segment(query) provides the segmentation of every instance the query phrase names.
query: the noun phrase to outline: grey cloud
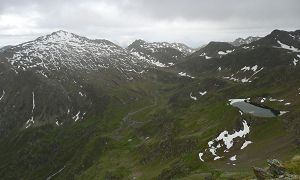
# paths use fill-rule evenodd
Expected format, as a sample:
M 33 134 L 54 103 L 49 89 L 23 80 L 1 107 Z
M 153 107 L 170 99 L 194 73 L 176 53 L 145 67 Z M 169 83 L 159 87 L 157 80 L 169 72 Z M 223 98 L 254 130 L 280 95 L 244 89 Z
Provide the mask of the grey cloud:
M 176 1 L 168 0 L 154 1 L 140 0 L 138 4 L 139 4 L 138 8 L 146 12 L 148 8 L 152 15 L 156 15 L 160 17 L 164 16 L 167 17 L 174 17 L 197 18 L 224 19 L 238 16 L 240 17 L 257 18 L 276 18 L 284 16 L 299 15 L 299 6 L 299 1 L 295 0 L 284 1 L 280 0 L 253 0 L 249 1 L 233 0 L 208 0 L 210 1 L 202 0 L 198 0 Z
M 151 41 L 181 41 L 193 46 L 198 46 L 211 40 L 221 40 L 219 41 L 231 40 L 239 36 L 256 35 L 264 35 L 275 28 L 280 29 L 293 30 L 300 27 L 300 22 L 297 17 L 300 17 L 300 0 L 208 0 L 109 0 L 38 0 L 0 0 L 0 36 L 3 40 L 1 45 L 10 41 L 14 43 L 21 39 L 31 38 L 60 29 L 63 29 L 94 38 L 105 38 L 124 45 L 129 43 L 137 38 L 141 38 Z M 12 41 L 14 34 L 16 38 Z M 18 38 L 21 36 L 25 38 Z

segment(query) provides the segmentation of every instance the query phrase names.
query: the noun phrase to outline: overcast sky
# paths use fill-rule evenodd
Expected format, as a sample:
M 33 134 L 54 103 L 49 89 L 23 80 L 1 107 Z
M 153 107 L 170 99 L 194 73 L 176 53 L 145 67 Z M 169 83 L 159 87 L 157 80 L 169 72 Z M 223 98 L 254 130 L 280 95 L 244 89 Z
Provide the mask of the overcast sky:
M 52 32 L 61 29 L 92 38 L 108 39 L 123 46 L 126 46 L 136 39 L 143 39 L 147 41 L 159 41 L 182 42 L 193 47 L 197 47 L 210 41 L 230 41 L 238 37 L 246 37 L 250 35 L 257 35 L 262 36 L 267 34 L 274 29 L 278 29 L 291 30 L 300 29 L 300 0 L 0 0 L 0 46 L 18 44 Z

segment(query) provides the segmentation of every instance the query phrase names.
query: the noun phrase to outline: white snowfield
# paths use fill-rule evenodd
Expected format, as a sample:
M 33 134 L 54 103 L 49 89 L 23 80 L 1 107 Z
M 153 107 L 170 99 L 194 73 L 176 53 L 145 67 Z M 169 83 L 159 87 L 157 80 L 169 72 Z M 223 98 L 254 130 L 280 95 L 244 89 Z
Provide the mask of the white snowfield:
M 300 52 L 300 50 L 292 46 L 287 45 L 283 43 L 278 40 L 277 39 L 277 43 L 281 46 L 279 47 L 290 51 L 296 52 Z
M 209 147 L 214 148 L 216 148 L 213 146 L 214 142 L 224 141 L 223 142 L 227 149 L 230 149 L 233 145 L 233 140 L 238 137 L 244 138 L 250 132 L 250 128 L 245 120 L 243 122 L 243 129 L 239 131 L 235 131 L 235 132 L 231 134 L 227 131 L 226 130 L 219 134 L 219 136 L 213 140 L 209 142 L 208 143 Z
M 34 120 L 34 116 L 35 102 L 35 95 L 33 91 L 32 94 L 32 105 L 31 118 L 27 120 L 26 125 L 25 129 L 26 128 L 27 128 L 34 124 L 35 123 Z
M 235 139 L 245 139 L 246 137 L 250 132 L 250 127 L 244 119 L 242 123 L 243 125 L 242 129 L 238 131 L 234 131 L 231 133 L 226 130 L 222 132 L 215 138 L 208 142 L 208 151 L 214 156 L 214 160 L 217 160 L 223 158 L 225 157 L 223 156 L 218 155 L 218 150 L 222 148 L 225 148 L 224 152 L 226 153 L 234 146 L 234 142 L 238 141 Z M 246 147 L 253 142 L 245 140 L 241 148 L 242 149 L 246 148 Z M 204 152 L 200 152 L 199 155 L 199 159 L 204 162 L 203 157 L 205 154 L 203 153 L 207 151 L 207 149 L 205 149 Z M 234 99 L 236 100 L 230 103 L 233 103 L 243 101 L 246 99 Z M 231 161 L 235 161 L 236 159 L 236 155 L 230 158 Z

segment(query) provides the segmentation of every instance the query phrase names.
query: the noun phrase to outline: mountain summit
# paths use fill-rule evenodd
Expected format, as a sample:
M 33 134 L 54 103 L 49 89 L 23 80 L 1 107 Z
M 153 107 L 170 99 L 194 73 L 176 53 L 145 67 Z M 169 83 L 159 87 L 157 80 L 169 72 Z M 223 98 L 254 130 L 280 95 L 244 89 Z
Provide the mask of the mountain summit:
M 131 54 L 142 60 L 145 60 L 157 66 L 162 67 L 171 66 L 179 62 L 183 58 L 193 53 L 195 50 L 182 43 L 175 43 L 159 42 L 155 42 L 149 43 L 143 40 L 136 40 L 126 48 Z
M 255 36 L 256 37 L 250 36 L 244 39 L 242 38 L 238 38 L 232 42 L 229 43 L 235 46 L 239 46 L 247 44 L 249 44 L 260 39 L 261 39 L 261 37 Z
M 31 69 L 37 69 L 47 71 L 63 69 L 70 70 L 87 70 L 87 71 L 104 69 L 109 68 L 118 68 L 124 70 L 122 71 L 141 70 L 146 64 L 147 62 L 139 61 L 133 56 L 129 54 L 126 50 L 111 42 L 106 40 L 93 40 L 71 33 L 64 31 L 57 31 L 45 36 L 40 37 L 33 41 L 28 42 L 8 48 L 2 54 L 15 69 L 20 69 L 24 70 Z

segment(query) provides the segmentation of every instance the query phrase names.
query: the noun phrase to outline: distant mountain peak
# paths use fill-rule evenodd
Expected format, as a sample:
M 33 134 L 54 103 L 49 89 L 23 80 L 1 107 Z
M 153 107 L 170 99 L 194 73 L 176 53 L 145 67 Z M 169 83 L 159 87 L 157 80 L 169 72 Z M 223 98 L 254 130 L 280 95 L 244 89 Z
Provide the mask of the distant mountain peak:
M 192 55 L 199 56 L 203 56 L 207 59 L 209 59 L 213 57 L 220 57 L 224 55 L 228 54 L 234 51 L 235 50 L 235 46 L 227 42 L 221 42 L 211 41 L 205 46 L 201 48 Z
M 283 33 L 287 32 L 282 30 L 276 29 L 274 30 L 270 33 L 272 35 L 282 33 Z
M 280 47 L 284 49 L 292 49 L 292 47 L 296 49 L 300 49 L 300 32 L 299 30 L 293 31 L 287 31 L 281 30 L 275 29 L 277 30 L 274 30 L 268 35 L 253 43 L 262 46 L 269 46 L 276 47 Z
M 65 38 L 77 36 L 79 37 L 80 36 L 73 33 L 62 30 L 58 30 L 60 31 L 56 31 L 52 33 L 51 32 L 51 36 L 57 36 L 55 37 Z
M 143 44 L 148 43 L 144 40 L 142 39 L 138 39 L 136 40 L 131 44 L 135 44 L 133 43 L 138 44 Z
M 84 40 L 88 40 L 88 38 L 83 37 L 70 32 L 69 32 L 62 30 L 58 30 L 60 31 L 51 32 L 53 33 L 43 36 L 42 36 L 36 39 L 37 41 L 41 41 L 56 42 L 61 42 L 59 41 L 67 42 L 71 41 L 74 42 L 78 42 Z
M 136 40 L 126 48 L 131 54 L 135 56 L 139 59 L 145 60 L 157 66 L 161 67 L 172 66 L 180 61 L 182 58 L 187 56 L 194 52 L 195 50 L 182 43 L 178 43 L 158 42 L 147 42 L 143 40 L 139 39 L 137 40 Z
M 136 40 L 131 44 L 127 47 L 127 49 L 131 49 L 136 47 L 137 48 L 136 46 L 139 46 L 139 48 L 150 49 L 153 51 L 154 49 L 165 48 L 172 48 L 177 50 L 187 55 L 193 53 L 195 50 L 186 45 L 182 43 L 178 43 L 160 42 L 147 42 L 141 39 L 137 39 L 139 40 Z
M 240 38 L 240 37 L 235 40 L 232 42 L 229 43 L 235 46 L 239 46 L 247 44 L 249 44 L 260 39 L 261 39 L 261 37 L 255 36 L 248 36 L 248 37 L 244 39 L 245 38 Z

